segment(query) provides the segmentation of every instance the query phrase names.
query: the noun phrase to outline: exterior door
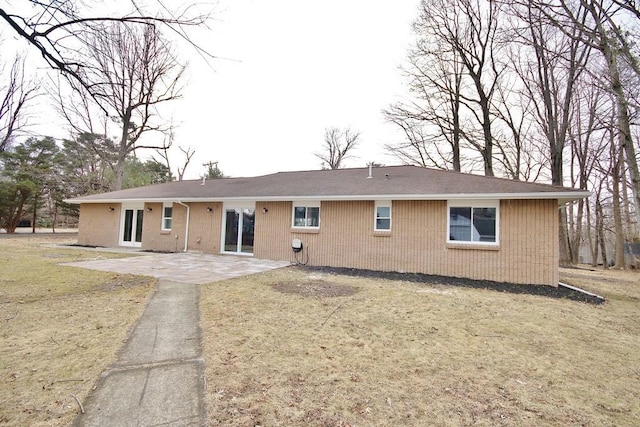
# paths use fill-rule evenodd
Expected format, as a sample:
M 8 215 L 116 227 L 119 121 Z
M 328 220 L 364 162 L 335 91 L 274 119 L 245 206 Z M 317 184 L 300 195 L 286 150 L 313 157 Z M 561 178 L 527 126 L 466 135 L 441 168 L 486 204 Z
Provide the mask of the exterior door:
M 223 252 L 243 254 L 253 254 L 254 236 L 255 208 L 251 207 L 237 207 L 233 208 L 227 207 L 224 212 Z
M 122 217 L 121 237 L 120 244 L 122 246 L 127 246 L 140 247 L 142 242 L 142 238 L 143 220 L 144 212 L 143 208 L 124 207 Z

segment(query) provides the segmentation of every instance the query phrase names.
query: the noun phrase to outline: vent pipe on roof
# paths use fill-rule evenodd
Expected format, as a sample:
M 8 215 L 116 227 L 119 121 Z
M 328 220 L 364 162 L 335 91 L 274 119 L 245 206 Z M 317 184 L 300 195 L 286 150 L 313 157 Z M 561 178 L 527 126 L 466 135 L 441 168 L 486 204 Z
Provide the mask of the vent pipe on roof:
M 205 175 L 204 177 L 203 175 L 201 185 L 205 185 L 206 179 Z
M 369 173 L 367 177 L 367 179 L 369 179 L 373 178 L 372 171 L 373 173 L 373 162 L 372 162 L 368 164 L 369 168 Z

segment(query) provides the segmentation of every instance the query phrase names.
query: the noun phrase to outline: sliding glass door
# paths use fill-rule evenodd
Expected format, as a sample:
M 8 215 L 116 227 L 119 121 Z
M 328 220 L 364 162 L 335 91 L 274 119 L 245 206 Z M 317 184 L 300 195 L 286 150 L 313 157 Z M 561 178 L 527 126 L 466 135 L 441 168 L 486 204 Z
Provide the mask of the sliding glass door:
M 224 225 L 223 248 L 223 252 L 232 253 L 253 254 L 254 237 L 255 207 L 233 207 L 235 208 L 226 207 L 224 213 Z
M 128 246 L 141 247 L 143 222 L 144 211 L 142 207 L 123 207 L 121 225 L 120 246 Z

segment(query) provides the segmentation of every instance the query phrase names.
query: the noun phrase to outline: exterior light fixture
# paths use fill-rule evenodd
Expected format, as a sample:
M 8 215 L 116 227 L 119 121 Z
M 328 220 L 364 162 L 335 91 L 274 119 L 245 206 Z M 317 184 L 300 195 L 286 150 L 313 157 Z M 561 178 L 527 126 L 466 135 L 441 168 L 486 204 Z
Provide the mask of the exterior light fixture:
M 208 212 L 212 212 L 213 210 L 213 208 L 209 207 L 207 207 L 206 210 Z
M 146 210 L 147 212 L 151 212 L 152 210 L 151 206 L 150 208 L 149 206 Z
M 262 211 L 265 215 L 268 211 L 268 208 L 264 207 L 263 206 Z
M 116 209 L 114 207 L 110 207 L 108 208 L 110 212 L 112 212 Z

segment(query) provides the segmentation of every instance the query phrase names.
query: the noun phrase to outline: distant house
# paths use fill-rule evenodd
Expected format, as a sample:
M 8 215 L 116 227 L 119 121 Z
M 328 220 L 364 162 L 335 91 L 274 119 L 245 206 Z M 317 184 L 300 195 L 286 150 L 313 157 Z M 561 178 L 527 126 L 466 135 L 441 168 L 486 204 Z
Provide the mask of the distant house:
M 76 198 L 68 201 L 80 205 L 78 244 L 102 246 L 132 246 L 155 251 L 197 251 L 216 254 L 233 254 L 327 266 L 430 274 L 517 283 L 558 285 L 558 209 L 562 204 L 589 196 L 588 192 L 568 188 L 407 166 L 386 167 L 286 172 L 257 177 L 173 182 Z

